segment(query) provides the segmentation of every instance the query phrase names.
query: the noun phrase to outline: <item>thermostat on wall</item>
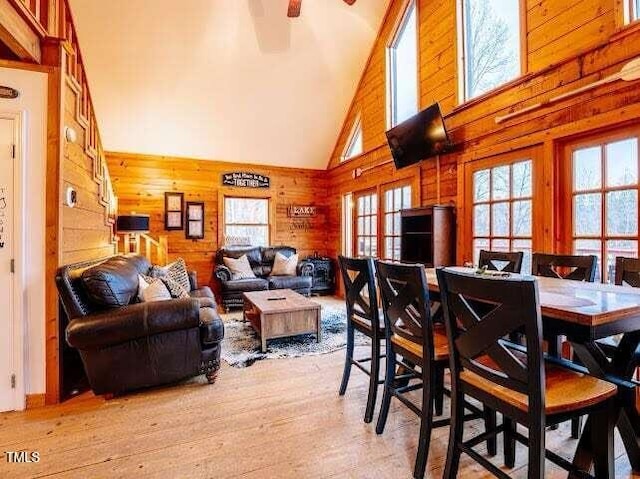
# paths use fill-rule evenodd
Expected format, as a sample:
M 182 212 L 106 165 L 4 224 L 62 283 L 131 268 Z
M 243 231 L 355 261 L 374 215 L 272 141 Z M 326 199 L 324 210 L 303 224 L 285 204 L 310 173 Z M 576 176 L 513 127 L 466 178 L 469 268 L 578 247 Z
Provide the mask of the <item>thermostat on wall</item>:
M 71 187 L 68 187 L 66 191 L 65 201 L 66 205 L 72 208 L 76 206 L 77 202 L 77 193 L 75 189 Z

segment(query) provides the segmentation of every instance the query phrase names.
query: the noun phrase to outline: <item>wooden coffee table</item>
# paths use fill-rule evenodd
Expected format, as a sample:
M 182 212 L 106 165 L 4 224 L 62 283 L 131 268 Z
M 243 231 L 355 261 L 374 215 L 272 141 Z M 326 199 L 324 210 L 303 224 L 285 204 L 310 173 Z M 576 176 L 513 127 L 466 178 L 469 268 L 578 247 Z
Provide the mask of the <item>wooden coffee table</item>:
M 293 291 L 285 289 L 244 293 L 244 316 L 260 336 L 261 340 L 261 352 L 267 352 L 267 340 L 276 338 L 289 337 L 304 334 L 316 334 L 317 342 L 321 342 L 321 309 L 320 305 Z

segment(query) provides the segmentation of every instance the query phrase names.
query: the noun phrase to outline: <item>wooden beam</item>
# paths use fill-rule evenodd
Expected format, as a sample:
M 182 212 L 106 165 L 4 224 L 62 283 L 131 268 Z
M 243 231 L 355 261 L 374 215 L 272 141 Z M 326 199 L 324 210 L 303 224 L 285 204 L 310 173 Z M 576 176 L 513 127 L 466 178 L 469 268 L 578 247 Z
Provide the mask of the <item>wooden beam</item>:
M 40 38 L 31 28 L 24 19 L 7 0 L 0 0 L 0 40 L 15 54 L 22 60 L 31 62 L 40 63 L 41 59 Z

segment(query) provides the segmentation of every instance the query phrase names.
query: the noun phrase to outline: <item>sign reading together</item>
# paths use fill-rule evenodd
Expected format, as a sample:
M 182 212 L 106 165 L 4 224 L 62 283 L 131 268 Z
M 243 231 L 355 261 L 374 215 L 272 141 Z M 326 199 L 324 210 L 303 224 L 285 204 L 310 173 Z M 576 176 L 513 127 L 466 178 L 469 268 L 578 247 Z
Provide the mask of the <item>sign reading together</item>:
M 225 186 L 252 188 L 270 188 L 270 179 L 268 176 L 246 172 L 232 172 L 222 174 L 222 184 Z

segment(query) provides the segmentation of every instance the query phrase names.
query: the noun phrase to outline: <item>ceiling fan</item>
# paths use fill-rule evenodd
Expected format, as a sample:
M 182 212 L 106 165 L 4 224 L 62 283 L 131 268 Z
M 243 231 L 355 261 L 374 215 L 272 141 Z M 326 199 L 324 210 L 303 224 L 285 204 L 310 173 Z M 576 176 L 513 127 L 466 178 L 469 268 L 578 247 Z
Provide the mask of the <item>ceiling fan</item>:
M 300 13 L 302 0 L 289 0 L 288 11 L 287 16 L 291 18 L 299 17 Z M 356 0 L 342 0 L 349 5 L 353 5 Z

